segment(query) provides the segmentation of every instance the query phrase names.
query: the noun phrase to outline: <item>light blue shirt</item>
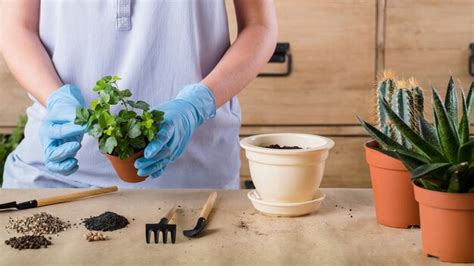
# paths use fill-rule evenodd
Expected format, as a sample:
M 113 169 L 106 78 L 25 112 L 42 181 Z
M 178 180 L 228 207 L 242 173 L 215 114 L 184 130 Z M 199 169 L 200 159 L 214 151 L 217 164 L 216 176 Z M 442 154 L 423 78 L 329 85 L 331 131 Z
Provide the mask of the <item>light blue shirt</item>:
M 214 68 L 230 45 L 226 12 L 224 0 L 162 0 L 150 1 L 144 0 L 48 1 L 42 0 L 40 15 L 40 36 L 63 83 L 73 84 L 80 88 L 87 104 L 98 96 L 91 90 L 96 80 L 105 75 L 119 75 L 124 79 L 118 84 L 122 88 L 129 88 L 133 94 L 133 98 L 148 101 L 152 106 L 173 99 L 184 85 L 199 82 Z M 42 187 L 81 187 L 117 185 L 126 188 L 238 188 L 240 167 L 238 137 L 240 126 L 240 108 L 237 99 L 233 99 L 219 108 L 215 118 L 202 125 L 194 134 L 184 154 L 174 163 L 170 165 L 161 177 L 136 184 L 126 183 L 120 180 L 109 162 L 98 150 L 97 140 L 85 134 L 78 156 L 79 168 L 77 172 L 69 176 L 50 173 L 45 169 L 43 152 L 38 133 L 47 110 L 34 99 L 34 104 L 27 109 L 28 121 L 25 131 L 25 138 L 18 147 L 8 158 L 5 168 L 4 187 L 9 188 Z

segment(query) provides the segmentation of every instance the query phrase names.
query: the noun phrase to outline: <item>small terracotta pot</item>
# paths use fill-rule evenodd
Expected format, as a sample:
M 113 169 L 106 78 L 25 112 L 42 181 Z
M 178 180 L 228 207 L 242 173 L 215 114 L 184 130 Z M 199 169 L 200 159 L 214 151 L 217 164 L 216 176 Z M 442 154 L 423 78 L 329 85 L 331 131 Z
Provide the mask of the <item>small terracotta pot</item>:
M 147 177 L 142 177 L 137 175 L 137 170 L 134 166 L 135 160 L 143 155 L 145 151 L 141 151 L 136 153 L 130 157 L 122 161 L 119 157 L 106 154 L 107 158 L 109 159 L 117 174 L 123 181 L 131 183 L 135 183 L 144 181 Z
M 448 193 L 428 190 L 413 184 L 416 199 L 419 203 L 420 211 L 423 254 L 438 257 L 439 261 L 458 263 L 474 263 L 474 193 Z
M 382 225 L 399 228 L 408 228 L 412 226 L 416 226 L 420 225 L 418 204 L 415 199 L 410 174 L 400 160 L 396 159 L 374 149 L 378 144 L 374 141 L 370 141 L 365 144 L 366 159 L 369 165 L 374 198 L 377 222 Z

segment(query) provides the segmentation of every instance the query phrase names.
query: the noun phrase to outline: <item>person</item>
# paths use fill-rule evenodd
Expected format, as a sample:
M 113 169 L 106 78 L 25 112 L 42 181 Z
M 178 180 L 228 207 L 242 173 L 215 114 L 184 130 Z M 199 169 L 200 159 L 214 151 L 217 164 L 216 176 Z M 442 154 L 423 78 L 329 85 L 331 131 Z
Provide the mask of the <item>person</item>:
M 268 61 L 275 48 L 277 37 L 276 12 L 272 0 L 234 0 L 238 29 L 237 39 L 230 45 L 225 0 L 169 0 L 116 0 L 98 1 L 17 0 L 3 2 L 3 22 L 1 26 L 0 51 L 11 72 L 33 101 L 32 106 L 27 109 L 28 120 L 23 141 L 9 156 L 5 165 L 4 188 L 60 187 L 100 187 L 116 184 L 124 188 L 238 188 L 240 163 L 238 139 L 241 119 L 239 104 L 236 95 L 253 79 Z M 139 175 L 148 177 L 144 182 L 132 184 L 121 181 L 104 155 L 99 152 L 96 140 L 84 133 L 84 127 L 73 124 L 77 106 L 87 106 L 96 96 L 92 89 L 96 81 L 104 75 L 116 75 L 121 76 L 120 87 L 131 89 L 134 99 L 148 101 L 153 108 L 166 112 L 157 137 L 146 146 L 144 156 L 134 161 Z

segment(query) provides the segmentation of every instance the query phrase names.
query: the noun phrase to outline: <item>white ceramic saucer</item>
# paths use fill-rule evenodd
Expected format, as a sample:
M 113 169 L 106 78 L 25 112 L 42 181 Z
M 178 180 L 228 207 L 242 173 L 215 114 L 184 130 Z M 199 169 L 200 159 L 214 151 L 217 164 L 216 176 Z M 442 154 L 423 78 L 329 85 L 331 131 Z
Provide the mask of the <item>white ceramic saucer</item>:
M 252 190 L 247 195 L 256 209 L 266 215 L 273 216 L 300 216 L 308 214 L 318 210 L 320 208 L 321 204 L 325 197 L 324 193 L 320 191 L 316 192 L 313 199 L 309 201 L 296 203 L 283 203 L 263 201 L 258 194 L 256 190 Z

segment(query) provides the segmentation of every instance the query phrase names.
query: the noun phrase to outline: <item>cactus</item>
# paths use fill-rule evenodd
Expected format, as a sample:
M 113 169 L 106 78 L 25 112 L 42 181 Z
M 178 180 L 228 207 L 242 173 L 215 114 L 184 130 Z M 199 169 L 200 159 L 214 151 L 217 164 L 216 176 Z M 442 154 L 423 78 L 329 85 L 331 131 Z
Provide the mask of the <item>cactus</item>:
M 452 193 L 474 193 L 474 138 L 470 137 L 471 113 L 474 103 L 474 82 L 472 82 L 467 98 L 461 89 L 461 100 L 457 95 L 455 84 L 451 77 L 444 102 L 436 89 L 432 89 L 433 93 L 432 108 L 434 124 L 427 122 L 422 115 L 422 95 L 413 80 L 406 93 L 406 101 L 409 107 L 411 102 L 415 108 L 410 111 L 414 115 L 409 115 L 410 119 L 406 120 L 400 108 L 393 108 L 393 104 L 384 99 L 380 99 L 382 113 L 385 117 L 385 122 L 390 121 L 398 130 L 405 141 L 411 143 L 412 149 L 397 142 L 390 136 L 363 120 L 359 118 L 360 123 L 382 148 L 381 150 L 386 154 L 402 161 L 417 184 L 427 189 Z M 416 119 L 418 114 L 419 133 L 412 128 L 411 120 Z M 405 99 L 403 88 L 394 99 L 399 99 L 402 104 Z M 457 115 L 461 114 L 460 121 Z M 462 106 L 457 106 L 459 101 Z
M 424 103 L 423 92 L 414 79 L 412 78 L 407 82 L 403 80 L 399 81 L 396 80 L 394 74 L 390 71 L 384 71 L 383 76 L 377 87 L 377 102 L 376 111 L 378 128 L 386 135 L 407 148 L 411 149 L 412 145 L 402 137 L 400 132 L 387 117 L 386 111 L 381 104 L 384 100 L 390 104 L 392 110 L 413 130 L 418 133 L 420 132 L 420 125 L 419 120 L 423 115 Z

